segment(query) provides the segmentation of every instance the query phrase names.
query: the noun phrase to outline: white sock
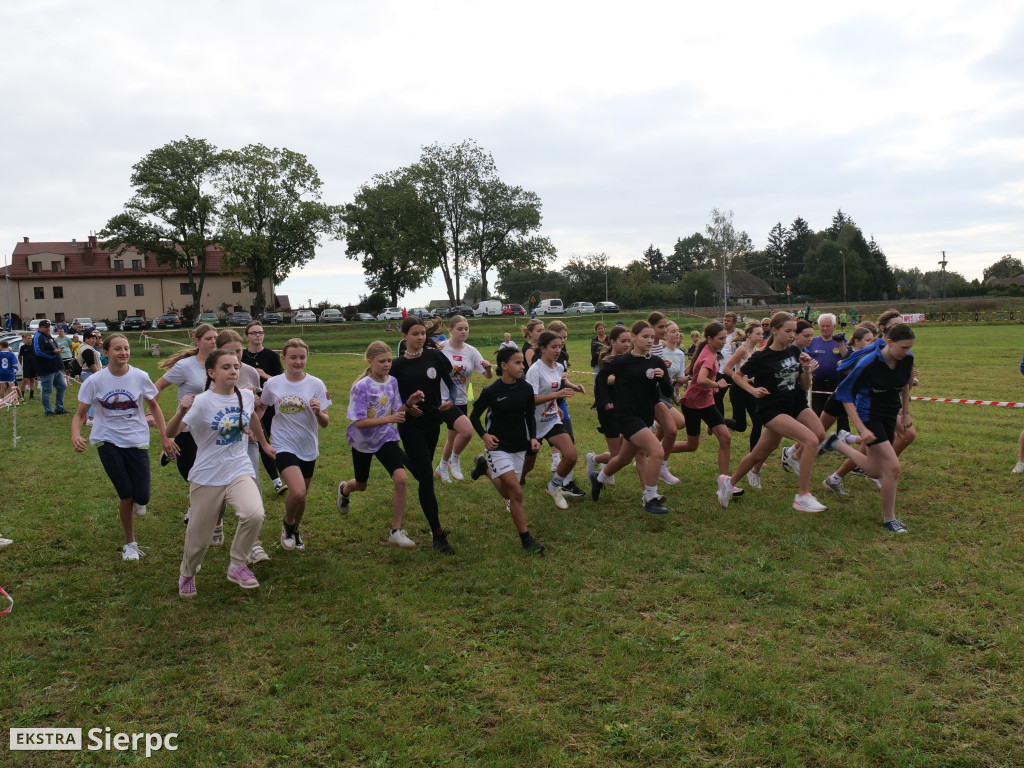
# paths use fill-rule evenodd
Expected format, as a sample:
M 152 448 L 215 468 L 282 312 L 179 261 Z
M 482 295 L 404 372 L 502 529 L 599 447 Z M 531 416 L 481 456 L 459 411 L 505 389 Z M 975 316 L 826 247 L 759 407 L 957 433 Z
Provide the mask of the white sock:
M 458 465 L 460 462 L 460 454 L 453 452 L 449 460 L 449 465 Z
M 647 502 L 655 498 L 659 495 L 657 485 L 653 486 L 645 486 L 644 491 L 644 501 Z
M 599 472 L 597 476 L 597 481 L 602 484 L 606 482 L 608 478 L 605 474 L 603 467 Z
M 559 488 L 563 485 L 565 481 L 564 477 L 560 476 L 556 473 L 553 477 L 550 484 L 551 487 Z
M 668 469 L 668 461 L 665 459 L 662 463 L 661 467 L 664 471 Z
M 565 480 L 566 484 L 572 482 L 573 478 L 574 470 L 570 470 L 570 472 L 566 475 Z

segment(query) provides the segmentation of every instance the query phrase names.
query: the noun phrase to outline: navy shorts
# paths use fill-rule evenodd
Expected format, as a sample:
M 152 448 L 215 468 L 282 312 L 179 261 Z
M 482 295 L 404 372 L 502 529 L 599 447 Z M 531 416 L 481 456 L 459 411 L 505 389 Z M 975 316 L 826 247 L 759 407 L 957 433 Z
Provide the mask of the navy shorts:
M 275 459 L 279 472 L 283 472 L 288 467 L 296 466 L 300 468 L 302 475 L 305 479 L 312 479 L 314 472 L 316 463 L 316 459 L 309 461 L 300 459 L 295 454 L 287 452 L 278 452 Z
M 352 449 L 352 455 L 354 468 L 355 480 L 360 483 L 366 483 L 369 477 L 372 460 L 375 456 L 388 472 L 389 476 L 393 476 L 396 471 L 405 468 L 406 458 L 398 442 L 392 441 L 382 445 L 375 454 L 365 453 Z
M 132 499 L 136 504 L 145 505 L 149 502 L 151 493 L 150 460 L 148 450 L 141 448 L 122 448 L 110 442 L 103 442 L 98 445 L 98 454 L 103 467 L 114 486 L 119 498 L 123 500 Z

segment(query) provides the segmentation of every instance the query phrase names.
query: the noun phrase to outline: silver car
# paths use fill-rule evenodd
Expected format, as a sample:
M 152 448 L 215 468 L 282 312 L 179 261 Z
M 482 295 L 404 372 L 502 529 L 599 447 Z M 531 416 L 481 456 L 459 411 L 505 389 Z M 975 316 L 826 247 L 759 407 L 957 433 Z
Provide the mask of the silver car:
M 589 302 L 575 302 L 565 309 L 565 314 L 576 314 L 595 313 L 595 305 Z

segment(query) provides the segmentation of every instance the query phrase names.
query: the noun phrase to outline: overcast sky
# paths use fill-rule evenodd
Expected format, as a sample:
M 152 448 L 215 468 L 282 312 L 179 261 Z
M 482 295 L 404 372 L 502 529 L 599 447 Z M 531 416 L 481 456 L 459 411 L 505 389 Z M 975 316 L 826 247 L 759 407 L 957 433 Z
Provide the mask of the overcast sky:
M 563 260 L 574 254 L 604 252 L 621 265 L 639 257 L 650 242 L 669 253 L 677 239 L 704 229 L 712 207 L 734 211 L 734 223 L 763 248 L 771 226 L 802 216 L 815 230 L 825 228 L 839 207 L 876 239 L 894 266 L 934 270 L 945 249 L 950 268 L 972 279 L 1006 252 L 1024 258 L 1024 9 L 1019 0 L 827 3 L 533 2 L 348 2 L 37 0 L 0 3 L 0 112 L 0 251 L 9 254 L 23 235 L 39 241 L 81 239 L 119 212 L 130 195 L 131 166 L 150 150 L 189 134 L 229 149 L 256 142 L 304 153 L 321 174 L 326 202 L 345 203 L 370 177 L 417 161 L 422 145 L 474 139 L 493 156 L 502 179 L 537 192 L 543 202 L 544 227 Z M 343 243 L 325 240 L 316 258 L 277 288 L 296 305 L 310 300 L 354 303 L 366 290 L 358 262 L 345 259 Z M 446 295 L 441 279 L 402 301 L 412 307 Z

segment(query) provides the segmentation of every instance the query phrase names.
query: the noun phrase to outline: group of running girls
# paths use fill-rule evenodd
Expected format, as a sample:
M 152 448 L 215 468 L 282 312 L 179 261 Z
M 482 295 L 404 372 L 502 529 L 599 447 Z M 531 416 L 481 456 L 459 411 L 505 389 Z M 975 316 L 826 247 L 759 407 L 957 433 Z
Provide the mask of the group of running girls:
M 620 470 L 634 463 L 641 483 L 643 509 L 656 515 L 669 512 L 658 483 L 678 484 L 667 463 L 671 454 L 696 451 L 703 428 L 719 442 L 717 497 L 723 508 L 741 492 L 740 481 L 759 489 L 761 467 L 785 437 L 796 445 L 783 454 L 783 468 L 798 471 L 797 511 L 818 512 L 826 509 L 809 491 L 814 459 L 825 451 L 840 451 L 847 461 L 822 484 L 837 495 L 846 495 L 841 479 L 852 470 L 874 478 L 880 484 L 885 527 L 896 533 L 907 529 L 894 513 L 900 453 L 915 437 L 908 409 L 913 372 L 913 331 L 892 312 L 853 331 L 851 355 L 839 365 L 841 382 L 818 418 L 806 405 L 813 362 L 803 348 L 813 335 L 788 313 L 776 312 L 766 326 L 755 322 L 730 336 L 724 324 L 709 322 L 686 362 L 679 327 L 657 311 L 631 327 L 597 325 L 592 347 L 594 406 L 607 451 L 585 454 L 591 497 L 596 502 Z M 142 557 L 133 529 L 150 498 L 149 433 L 155 426 L 162 442 L 161 464 L 173 461 L 190 488 L 178 593 L 188 598 L 196 593 L 195 578 L 209 546 L 223 546 L 222 516 L 229 503 L 239 520 L 231 548 L 227 578 L 246 590 L 259 585 L 249 566 L 270 559 L 259 540 L 265 513 L 259 486 L 260 456 L 279 493 L 287 493 L 280 542 L 285 551 L 305 549 L 301 525 L 319 452 L 318 430 L 329 426 L 330 395 L 323 381 L 305 372 L 310 350 L 299 338 L 286 341 L 280 356 L 263 347 L 263 326 L 254 321 L 244 334 L 200 324 L 193 333 L 194 345 L 160 363 L 165 372 L 154 385 L 146 373 L 130 365 L 130 345 L 124 334 L 110 334 L 102 344 L 109 365 L 83 382 L 71 435 L 76 452 L 96 443 L 100 459 L 117 492 L 124 535 L 123 560 Z M 572 476 L 579 457 L 567 403 L 585 388 L 570 381 L 564 322 L 528 322 L 522 349 L 503 343 L 493 366 L 467 340 L 470 326 L 464 317 L 452 318 L 446 339 L 437 323 L 428 328 L 418 316 L 404 319 L 398 357 L 385 342 L 373 342 L 366 351 L 367 368 L 352 386 L 346 413 L 354 476 L 337 484 L 337 510 L 348 513 L 352 494 L 366 490 L 374 455 L 393 482 L 390 544 L 405 549 L 416 547 L 403 526 L 409 471 L 414 479 L 436 552 L 455 553 L 441 522 L 434 483 L 463 480 L 460 458 L 476 431 L 486 449 L 474 459 L 471 478 L 488 477 L 504 501 L 526 551 L 541 555 L 546 547 L 529 533 L 522 492 L 544 440 L 552 449 L 551 477 L 544 489 L 559 509 L 568 509 L 567 496 L 583 496 Z M 750 450 L 730 473 L 731 429 L 744 431 L 750 420 Z M 156 399 L 171 384 L 177 388 L 177 409 L 166 425 Z M 478 394 L 469 413 L 469 381 L 474 372 L 497 380 Z M 731 384 L 734 419 L 727 420 L 716 400 Z M 844 413 L 859 434 L 825 432 Z M 439 465 L 433 465 L 443 423 L 447 433 Z M 81 436 L 90 407 L 95 415 L 88 441 Z

